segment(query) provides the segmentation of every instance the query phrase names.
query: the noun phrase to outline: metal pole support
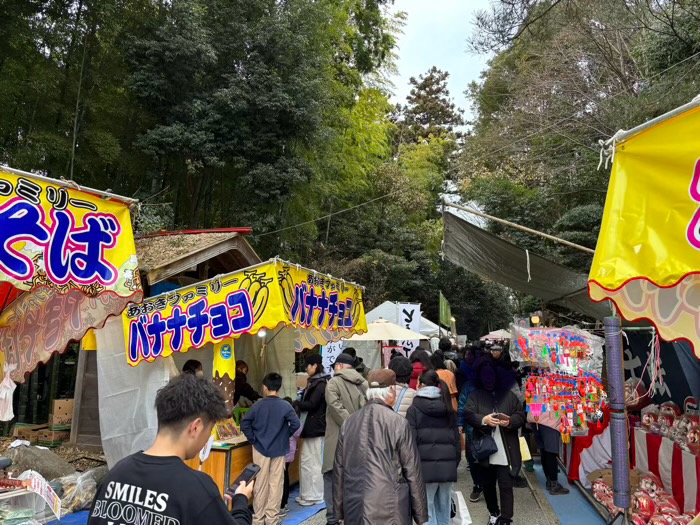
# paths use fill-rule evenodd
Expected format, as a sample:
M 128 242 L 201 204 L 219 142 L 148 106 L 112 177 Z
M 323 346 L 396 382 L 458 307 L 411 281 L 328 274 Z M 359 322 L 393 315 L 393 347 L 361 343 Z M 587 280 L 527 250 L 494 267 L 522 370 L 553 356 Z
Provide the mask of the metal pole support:
M 613 473 L 613 501 L 616 506 L 626 510 L 630 508 L 629 450 L 628 445 L 628 431 L 624 387 L 623 351 L 622 344 L 620 319 L 616 317 L 606 317 L 604 321 L 608 383 L 609 390 L 608 395 L 611 416 L 610 427 Z

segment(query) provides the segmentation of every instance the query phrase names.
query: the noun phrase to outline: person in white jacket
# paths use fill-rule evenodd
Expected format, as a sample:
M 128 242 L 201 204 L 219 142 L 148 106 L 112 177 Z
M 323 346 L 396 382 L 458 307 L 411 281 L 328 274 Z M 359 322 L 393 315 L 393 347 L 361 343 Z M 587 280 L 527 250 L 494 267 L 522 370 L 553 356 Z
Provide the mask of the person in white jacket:
M 408 358 L 401 356 L 395 356 L 389 363 L 388 368 L 396 373 L 396 400 L 394 406 L 394 411 L 404 417 L 406 416 L 408 409 L 412 404 L 417 392 L 408 386 L 413 370 L 413 366 Z

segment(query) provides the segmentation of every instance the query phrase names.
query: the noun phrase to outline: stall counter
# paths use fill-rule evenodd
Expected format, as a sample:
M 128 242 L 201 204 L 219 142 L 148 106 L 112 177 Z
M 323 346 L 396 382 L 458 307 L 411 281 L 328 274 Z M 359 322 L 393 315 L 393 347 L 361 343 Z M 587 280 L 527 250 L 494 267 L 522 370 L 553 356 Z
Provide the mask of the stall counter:
M 225 490 L 243 471 L 248 464 L 253 462 L 252 455 L 252 446 L 242 437 L 231 440 L 236 442 L 216 442 L 212 447 L 210 455 L 200 467 L 199 457 L 185 463 L 195 470 L 200 470 L 208 475 L 213 479 L 223 496 Z M 289 472 L 290 484 L 296 484 L 299 480 L 299 460 L 304 440 L 299 440 L 295 460 L 290 466 Z

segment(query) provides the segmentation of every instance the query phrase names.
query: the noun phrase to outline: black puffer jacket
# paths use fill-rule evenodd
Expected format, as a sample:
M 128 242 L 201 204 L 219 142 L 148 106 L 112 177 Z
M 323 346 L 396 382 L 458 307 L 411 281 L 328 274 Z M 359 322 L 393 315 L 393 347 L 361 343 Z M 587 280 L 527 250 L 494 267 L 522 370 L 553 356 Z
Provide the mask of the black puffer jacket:
M 424 483 L 457 482 L 457 469 L 461 456 L 461 445 L 455 415 L 449 413 L 440 395 L 439 389 L 432 397 L 423 388 L 418 393 L 407 413 L 407 420 L 416 438 L 420 457 Z
M 299 411 L 308 413 L 303 428 L 301 435 L 302 438 L 313 438 L 325 436 L 326 430 L 326 410 L 327 406 L 325 396 L 325 390 L 330 376 L 325 374 L 321 374 L 310 377 L 302 399 L 297 404 Z

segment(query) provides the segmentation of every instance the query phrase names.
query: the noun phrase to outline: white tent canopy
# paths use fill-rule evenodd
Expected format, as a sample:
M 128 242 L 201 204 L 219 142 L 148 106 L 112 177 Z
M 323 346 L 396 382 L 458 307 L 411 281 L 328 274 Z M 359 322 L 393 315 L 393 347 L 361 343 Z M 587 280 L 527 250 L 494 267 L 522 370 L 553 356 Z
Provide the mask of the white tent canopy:
M 366 333 L 354 335 L 346 340 L 350 344 L 357 341 L 388 341 L 393 340 L 397 341 L 406 340 L 426 340 L 430 337 L 404 328 L 399 325 L 385 319 L 379 319 L 368 324 Z
M 389 301 L 384 302 L 369 312 L 366 313 L 367 322 L 370 323 L 382 318 L 397 324 L 400 322 L 399 317 L 400 303 Z M 439 326 L 421 315 L 420 333 L 429 337 L 440 337 L 440 331 Z
M 501 329 L 489 333 L 486 335 L 480 338 L 482 341 L 495 340 L 500 340 L 511 339 L 511 334 L 508 330 Z

